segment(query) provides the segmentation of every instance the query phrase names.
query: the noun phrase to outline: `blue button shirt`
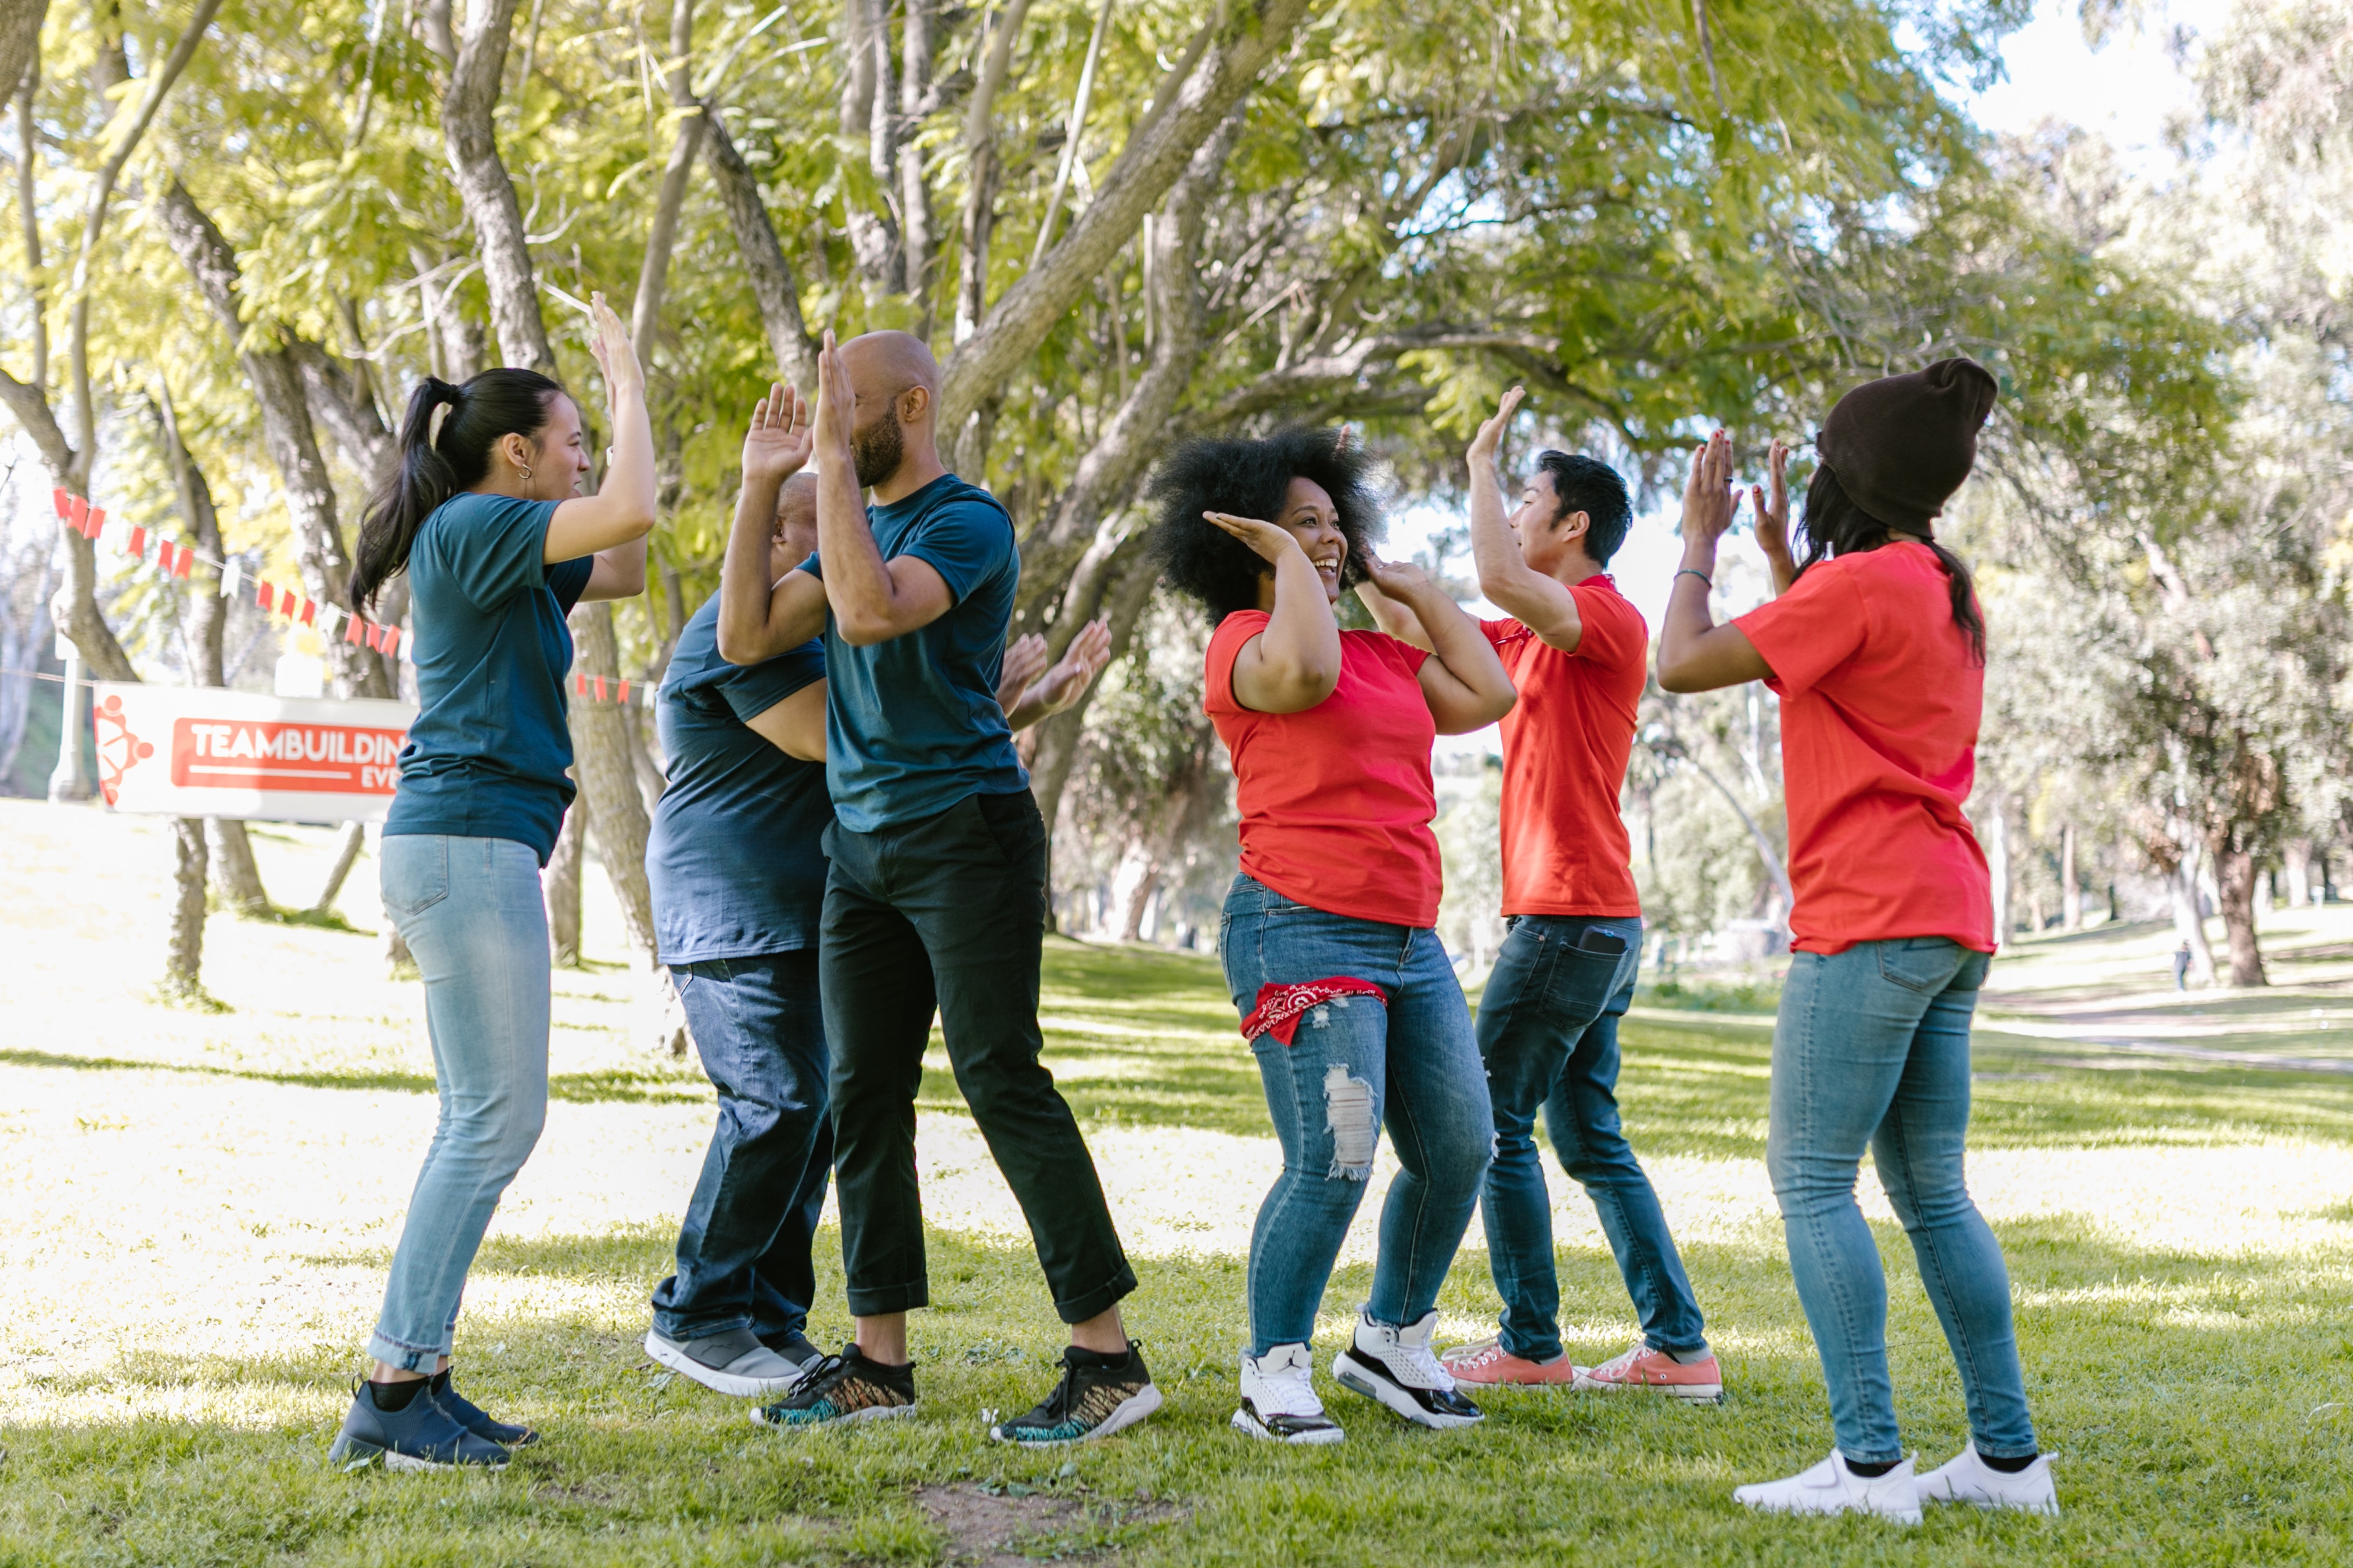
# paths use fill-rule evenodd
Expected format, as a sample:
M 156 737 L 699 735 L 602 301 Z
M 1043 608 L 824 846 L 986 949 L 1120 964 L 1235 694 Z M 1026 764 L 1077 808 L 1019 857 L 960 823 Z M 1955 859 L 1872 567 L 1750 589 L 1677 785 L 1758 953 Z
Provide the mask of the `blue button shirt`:
M 575 790 L 565 773 L 573 760 L 564 680 L 574 653 L 565 618 L 587 584 L 595 562 L 586 556 L 552 565 L 543 562 L 547 527 L 558 503 L 469 492 L 455 496 L 427 517 L 413 543 L 406 569 L 411 585 L 419 714 L 398 757 L 400 776 L 384 829 L 386 835 L 444 835 L 512 839 L 530 847 L 545 866 Z
M 655 813 L 646 854 L 660 962 L 668 965 L 752 957 L 816 946 L 828 862 L 820 839 L 833 818 L 823 763 L 794 758 L 748 727 L 748 721 L 826 675 L 825 650 L 817 640 L 755 665 L 739 668 L 721 658 L 716 643 L 717 596 L 686 622 L 657 697 L 656 721 L 668 764 L 668 784 Z
M 824 638 L 828 676 L 828 777 L 835 811 L 844 827 L 862 833 L 934 816 L 974 794 L 1014 794 L 1029 786 L 996 692 L 1019 570 L 1011 519 L 989 493 L 947 474 L 894 503 L 869 507 L 869 523 L 884 561 L 904 555 L 925 561 L 940 573 L 955 600 L 949 611 L 923 627 L 879 644 L 855 647 L 841 639 L 829 613 Z M 800 569 L 821 572 L 814 555 Z

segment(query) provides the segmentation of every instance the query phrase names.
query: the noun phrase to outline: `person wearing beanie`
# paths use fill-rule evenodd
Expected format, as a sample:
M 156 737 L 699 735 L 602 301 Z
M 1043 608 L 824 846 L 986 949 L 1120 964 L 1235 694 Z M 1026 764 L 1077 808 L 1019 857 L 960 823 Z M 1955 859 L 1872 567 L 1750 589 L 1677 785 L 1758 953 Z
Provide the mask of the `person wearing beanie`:
M 1778 595 L 1759 609 L 1718 626 L 1708 608 L 1718 544 L 1737 512 L 1730 441 L 1721 430 L 1694 455 L 1683 503 L 1684 553 L 1662 626 L 1656 675 L 1665 690 L 1694 693 L 1763 679 L 1780 696 L 1794 949 L 1775 1030 L 1767 1156 L 1799 1293 L 1824 1368 L 1836 1439 L 1831 1455 L 1797 1476 L 1736 1489 L 1735 1499 L 1757 1510 L 1812 1513 L 1860 1512 L 1917 1523 L 1924 1500 L 2056 1513 L 2056 1493 L 2028 1412 L 2003 1256 L 1963 1181 L 1970 1076 L 1969 1021 L 1995 946 L 1988 865 L 1961 807 L 1970 792 L 1982 698 L 1986 636 L 1966 566 L 1934 539 L 1933 522 L 1968 474 L 1998 385 L 1973 361 L 1950 359 L 1850 390 L 1825 421 L 1806 499 L 1803 561 L 1790 551 L 1784 446 L 1770 450 L 1770 488 L 1751 488 L 1757 531 Z M 1854 1187 L 1866 1147 L 1912 1246 L 1962 1382 L 1971 1438 L 1957 1458 L 1919 1478 L 1897 1432 L 1885 1342 L 1886 1280 Z

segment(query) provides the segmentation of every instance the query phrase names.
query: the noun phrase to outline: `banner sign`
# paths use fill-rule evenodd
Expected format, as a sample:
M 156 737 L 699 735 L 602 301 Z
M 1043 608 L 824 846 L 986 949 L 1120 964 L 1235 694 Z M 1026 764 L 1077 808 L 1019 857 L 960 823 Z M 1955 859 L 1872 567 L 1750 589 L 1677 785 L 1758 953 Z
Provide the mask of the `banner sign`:
M 387 700 L 288 699 L 213 689 L 94 681 L 93 714 L 102 795 L 110 806 L 121 812 L 322 823 L 383 820 L 397 783 L 397 754 L 417 710 L 413 704 Z

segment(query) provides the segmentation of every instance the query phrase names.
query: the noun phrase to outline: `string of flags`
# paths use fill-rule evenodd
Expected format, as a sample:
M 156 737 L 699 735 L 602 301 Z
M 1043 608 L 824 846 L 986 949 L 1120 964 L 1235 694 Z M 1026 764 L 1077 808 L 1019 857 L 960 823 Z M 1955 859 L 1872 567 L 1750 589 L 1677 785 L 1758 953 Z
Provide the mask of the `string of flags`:
M 262 611 L 317 630 L 331 640 L 338 636 L 347 644 L 364 646 L 385 657 L 414 666 L 413 637 L 398 627 L 374 623 L 360 615 L 255 576 L 250 579 L 256 603 Z M 115 535 L 120 551 L 170 578 L 189 579 L 195 563 L 201 562 L 220 573 L 220 597 L 232 598 L 244 590 L 248 577 L 237 559 L 218 560 L 151 529 L 116 520 Z M 79 496 L 56 487 L 52 499 L 60 525 L 96 543 L 107 531 L 109 514 Z M 629 679 L 575 674 L 574 693 L 584 700 L 628 703 L 634 685 Z M 634 689 L 642 695 L 646 689 L 638 682 Z

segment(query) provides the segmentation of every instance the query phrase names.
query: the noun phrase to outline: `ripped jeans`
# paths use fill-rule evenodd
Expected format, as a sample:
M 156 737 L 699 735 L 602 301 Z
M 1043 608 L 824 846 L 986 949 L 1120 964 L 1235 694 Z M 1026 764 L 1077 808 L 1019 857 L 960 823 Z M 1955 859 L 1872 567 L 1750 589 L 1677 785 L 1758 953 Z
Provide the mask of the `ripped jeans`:
M 1478 1199 L 1494 1131 L 1485 1079 L 1461 990 L 1434 931 L 1335 915 L 1291 901 L 1246 875 L 1234 882 L 1224 910 L 1220 955 L 1240 1016 L 1253 1013 L 1261 987 L 1345 977 L 1370 981 L 1388 997 L 1338 996 L 1302 1016 L 1289 1046 L 1270 1030 L 1251 1042 L 1285 1163 L 1258 1214 L 1250 1258 L 1248 1294 L 1253 1356 L 1282 1344 L 1310 1342 L 1332 1268 L 1368 1184 L 1380 1126 L 1388 1125 L 1401 1169 L 1382 1208 L 1377 1260 L 1366 1312 L 1378 1324 L 1409 1326 L 1431 1310 Z

